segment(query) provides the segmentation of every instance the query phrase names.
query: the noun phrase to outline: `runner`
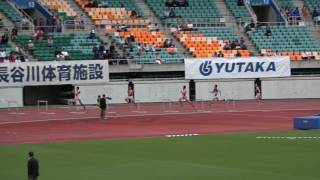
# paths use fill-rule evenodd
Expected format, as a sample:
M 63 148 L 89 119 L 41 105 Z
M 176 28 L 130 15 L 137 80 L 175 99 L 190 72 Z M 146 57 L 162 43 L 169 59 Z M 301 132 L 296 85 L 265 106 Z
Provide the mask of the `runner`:
M 181 95 L 181 97 L 179 99 L 180 105 L 183 106 L 182 101 L 186 101 L 187 102 L 193 107 L 195 107 L 193 103 L 190 101 L 189 100 L 187 96 L 187 90 L 185 85 L 184 85 L 182 90 L 180 91 Z
M 261 100 L 262 96 L 261 94 L 261 90 L 258 85 L 259 84 L 255 84 L 255 92 L 256 100 Z
M 215 83 L 214 88 L 211 92 L 210 90 L 210 93 L 213 93 L 214 97 L 210 105 L 212 105 L 213 102 L 218 101 L 219 101 L 219 95 L 221 98 L 221 90 L 219 89 L 217 83 L 216 85 Z
M 80 105 L 83 106 L 84 111 L 86 108 L 84 104 L 82 102 L 80 98 L 80 92 L 81 94 L 79 87 L 76 87 L 75 92 L 74 103 L 76 106 L 78 101 Z
M 132 87 L 129 86 L 128 89 L 128 93 L 127 91 L 128 95 L 125 99 L 125 100 L 127 103 L 131 103 L 135 104 L 134 96 L 134 92 L 132 88 Z

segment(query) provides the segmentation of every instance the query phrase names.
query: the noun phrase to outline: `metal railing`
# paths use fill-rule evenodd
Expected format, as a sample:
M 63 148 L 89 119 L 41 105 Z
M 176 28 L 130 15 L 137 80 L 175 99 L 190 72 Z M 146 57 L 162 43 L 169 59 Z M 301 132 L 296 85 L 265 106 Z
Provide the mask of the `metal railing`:
M 63 31 L 89 31 L 96 28 L 94 25 L 90 24 L 88 24 L 85 22 L 80 21 L 76 20 L 65 20 L 67 21 L 63 21 L 62 26 Z

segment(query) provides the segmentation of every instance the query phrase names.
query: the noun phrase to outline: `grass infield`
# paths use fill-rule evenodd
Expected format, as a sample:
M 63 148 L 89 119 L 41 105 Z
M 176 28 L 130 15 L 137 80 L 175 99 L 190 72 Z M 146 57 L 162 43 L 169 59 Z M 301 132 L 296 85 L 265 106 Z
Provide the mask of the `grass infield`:
M 238 179 L 251 180 L 318 180 L 320 176 L 319 165 L 320 139 L 306 138 L 286 139 L 278 138 L 272 139 L 255 137 L 283 137 L 293 136 L 298 137 L 309 136 L 320 137 L 320 131 L 294 131 L 290 132 L 268 133 L 249 133 L 184 137 L 165 138 L 155 138 L 120 140 L 90 141 L 43 144 L 0 145 L 0 180 L 17 180 L 26 179 L 27 155 L 28 151 L 34 151 L 40 163 L 40 175 L 39 180 L 101 180 L 105 179 L 116 180 L 209 180 L 217 179 L 222 180 L 234 180 Z

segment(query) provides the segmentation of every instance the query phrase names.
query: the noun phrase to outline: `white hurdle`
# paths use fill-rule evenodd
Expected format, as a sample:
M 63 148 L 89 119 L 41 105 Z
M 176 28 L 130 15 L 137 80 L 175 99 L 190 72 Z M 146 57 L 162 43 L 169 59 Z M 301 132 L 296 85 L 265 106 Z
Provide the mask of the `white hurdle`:
M 205 110 L 204 104 L 205 100 L 203 99 L 196 99 L 195 103 L 196 101 L 196 107 L 198 110 L 199 107 L 199 103 L 200 105 L 200 110 Z
M 169 99 L 162 99 L 162 107 L 164 111 L 167 110 L 167 107 L 170 111 L 172 108 L 172 101 Z
M 40 111 L 40 106 L 43 105 L 45 106 L 45 110 L 47 113 L 48 109 L 48 101 L 46 100 L 37 100 L 37 110 Z

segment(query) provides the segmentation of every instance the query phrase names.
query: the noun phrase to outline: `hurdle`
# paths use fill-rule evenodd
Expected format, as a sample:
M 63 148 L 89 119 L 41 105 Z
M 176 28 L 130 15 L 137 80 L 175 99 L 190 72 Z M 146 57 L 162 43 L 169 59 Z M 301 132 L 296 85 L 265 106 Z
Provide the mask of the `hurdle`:
M 16 100 L 12 100 L 6 99 L 7 100 L 3 100 L 7 103 L 7 107 L 8 113 L 9 111 L 10 113 L 8 114 L 21 114 L 19 113 L 18 102 Z M 10 112 L 13 107 L 15 110 L 15 112 Z M 12 105 L 14 106 L 11 106 Z
M 45 110 L 47 113 L 48 109 L 48 101 L 46 100 L 37 100 L 37 110 L 40 111 L 41 104 L 42 105 L 46 106 L 45 107 Z
M 200 105 L 200 110 L 204 110 L 205 109 L 204 104 L 204 102 L 207 100 L 201 99 L 196 99 L 195 103 L 196 101 L 196 105 L 195 105 L 198 110 L 199 107 L 199 103 Z
M 162 99 L 162 106 L 163 110 L 166 110 L 168 106 L 169 111 L 170 110 L 172 109 L 172 101 L 169 99 Z
M 141 110 L 141 103 L 143 103 L 139 100 L 135 99 L 135 103 L 134 104 L 136 108 L 136 110 L 134 110 L 131 112 L 138 113 L 142 114 L 148 112 L 144 110 Z
M 230 104 L 232 104 L 231 108 L 232 107 L 234 110 L 236 108 L 236 104 L 234 96 L 233 92 L 231 96 L 227 96 L 230 97 L 225 99 L 227 109 L 228 108 L 230 108 Z

